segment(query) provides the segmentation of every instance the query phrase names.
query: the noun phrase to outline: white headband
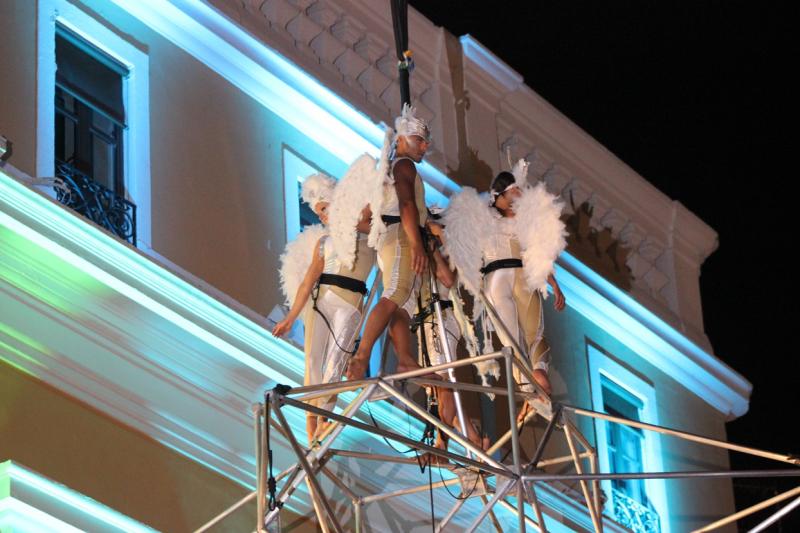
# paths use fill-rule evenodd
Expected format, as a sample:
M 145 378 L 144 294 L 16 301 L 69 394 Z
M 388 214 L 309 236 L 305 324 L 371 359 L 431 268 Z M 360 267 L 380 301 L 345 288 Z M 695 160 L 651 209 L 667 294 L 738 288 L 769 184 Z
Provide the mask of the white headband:
M 303 182 L 301 190 L 301 194 L 303 201 L 307 203 L 313 210 L 318 202 L 331 202 L 336 181 L 332 178 L 323 173 L 318 173 L 308 176 Z
M 406 103 L 403 107 L 401 115 L 395 119 L 395 139 L 399 136 L 411 136 L 415 135 L 421 137 L 427 142 L 431 142 L 431 135 L 429 127 L 424 120 L 415 116 L 416 109 Z

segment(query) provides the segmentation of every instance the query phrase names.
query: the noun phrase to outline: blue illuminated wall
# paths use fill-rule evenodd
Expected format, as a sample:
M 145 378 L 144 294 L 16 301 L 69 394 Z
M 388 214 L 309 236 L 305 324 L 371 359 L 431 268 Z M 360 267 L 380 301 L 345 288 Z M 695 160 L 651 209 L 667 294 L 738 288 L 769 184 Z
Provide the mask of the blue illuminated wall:
M 594 410 L 602 410 L 594 395 L 589 357 L 590 350 L 601 351 L 611 362 L 609 375 L 626 383 L 630 374 L 635 377 L 632 381 L 642 381 L 653 393 L 650 407 L 655 409 L 653 423 L 669 427 L 673 427 L 725 440 L 724 421 L 716 410 L 703 400 L 687 391 L 671 376 L 658 369 L 632 350 L 620 339 L 616 338 L 569 307 L 562 313 L 556 313 L 548 300 L 545 304 L 546 334 L 553 353 L 552 379 L 555 399 Z M 687 531 L 705 524 L 733 508 L 733 490 L 728 480 L 664 480 L 653 498 L 661 511 L 663 531 Z M 650 457 L 650 464 L 659 466 L 651 470 L 679 471 L 715 468 L 728 469 L 728 455 L 725 451 L 647 432 L 651 443 L 656 441 L 660 449 L 650 446 L 645 453 L 660 453 L 658 458 Z M 604 454 L 605 446 L 597 442 L 595 421 L 579 417 L 579 428 Z M 677 512 L 678 509 L 693 509 L 693 513 Z M 703 502 L 701 508 L 697 508 L 697 502 Z M 532 446 L 534 441 L 528 440 L 527 445 Z

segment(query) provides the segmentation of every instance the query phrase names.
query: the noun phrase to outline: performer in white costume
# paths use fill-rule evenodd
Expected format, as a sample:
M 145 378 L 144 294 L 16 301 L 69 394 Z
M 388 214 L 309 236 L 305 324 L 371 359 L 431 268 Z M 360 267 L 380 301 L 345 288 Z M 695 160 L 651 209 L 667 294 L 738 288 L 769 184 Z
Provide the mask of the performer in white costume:
M 424 246 L 421 230 L 427 219 L 423 181 L 415 167 L 422 160 L 430 142 L 430 132 L 426 123 L 415 116 L 413 107 L 404 106 L 402 114 L 395 120 L 395 130 L 387 130 L 381 157 L 378 161 L 365 154 L 351 167 L 352 171 L 342 178 L 334 194 L 335 198 L 347 198 L 348 209 L 342 209 L 343 202 L 334 201 L 331 212 L 331 236 L 338 256 L 346 265 L 352 256 L 354 237 L 354 225 L 371 217 L 369 244 L 377 250 L 377 262 L 382 274 L 383 294 L 369 315 L 358 351 L 351 359 L 347 371 L 348 380 L 364 377 L 374 343 L 388 325 L 390 338 L 398 358 L 397 372 L 420 368 L 413 353 L 409 329 L 410 317 L 415 314 L 420 287 L 427 281 L 427 252 Z M 440 410 L 444 411 L 446 424 L 454 424 L 455 410 L 451 390 L 445 390 L 440 396 Z M 482 444 L 479 434 L 472 424 L 468 424 L 468 436 L 478 447 Z M 431 378 L 442 379 L 438 374 L 430 374 Z M 363 211 L 356 206 L 369 206 Z
M 304 350 L 306 357 L 305 384 L 310 385 L 340 381 L 355 339 L 362 312 L 363 296 L 367 291 L 365 282 L 374 263 L 375 253 L 367 244 L 368 221 L 360 225 L 353 264 L 350 268 L 342 265 L 334 252 L 332 240 L 325 229 L 317 225 L 306 229 L 294 242 L 289 244 L 282 258 L 281 274 L 282 284 L 290 309 L 286 318 L 275 326 L 272 333 L 278 337 L 291 329 L 293 323 L 302 313 L 305 330 Z M 328 176 L 317 174 L 306 178 L 302 188 L 302 196 L 326 226 L 328 221 L 328 208 L 333 196 L 335 181 Z M 307 429 L 310 444 L 323 428 L 319 417 L 308 414 Z M 335 396 L 317 399 L 313 404 L 331 411 L 335 404 Z
M 377 175 L 381 182 L 363 188 L 378 191 L 369 201 L 372 214 L 372 230 L 369 243 L 378 249 L 378 264 L 382 274 L 383 294 L 367 319 L 362 339 L 357 352 L 351 359 L 346 374 L 348 379 L 361 379 L 365 374 L 373 346 L 387 325 L 398 359 L 397 371 L 416 369 L 418 365 L 410 350 L 409 318 L 415 307 L 417 290 L 427 267 L 427 257 L 420 230 L 427 218 L 423 182 L 416 169 L 416 164 L 422 161 L 430 142 L 430 131 L 424 121 L 414 116 L 414 109 L 405 105 L 402 114 L 395 122 L 394 157 L 389 164 L 386 146 Z
M 527 163 L 522 160 L 515 165 L 513 172 L 502 172 L 494 179 L 488 195 L 479 196 L 473 188 L 465 188 L 453 199 L 444 217 L 446 245 L 451 259 L 458 267 L 466 287 L 474 293 L 481 287 L 512 337 L 527 353 L 537 383 L 549 396 L 551 387 L 548 375 L 550 360 L 549 346 L 544 336 L 542 297 L 547 297 L 547 283 L 551 286 L 555 295 L 554 308 L 559 311 L 565 308 L 565 299 L 553 274 L 555 260 L 565 246 L 565 228 L 560 216 L 563 205 L 540 184 L 531 187 L 527 182 Z M 511 345 L 511 339 L 505 338 L 502 329 L 494 325 L 503 345 Z M 530 382 L 521 374 L 515 371 L 515 379 L 523 385 Z M 519 413 L 524 418 L 528 409 L 527 403 Z

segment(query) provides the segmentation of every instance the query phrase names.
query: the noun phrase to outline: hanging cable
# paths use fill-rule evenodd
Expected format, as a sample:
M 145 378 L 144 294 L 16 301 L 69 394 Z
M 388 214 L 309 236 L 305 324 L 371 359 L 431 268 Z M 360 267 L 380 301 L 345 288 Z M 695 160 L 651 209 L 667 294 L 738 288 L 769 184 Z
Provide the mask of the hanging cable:
M 338 341 L 337 336 L 324 313 L 318 308 L 317 303 L 320 287 L 319 281 L 317 282 L 312 290 L 312 308 L 322 318 L 338 349 L 349 355 L 354 355 L 357 351 L 360 339 L 356 339 L 353 350 L 348 350 L 341 346 Z
M 400 103 L 401 109 L 404 104 L 410 104 L 410 72 L 413 67 L 412 55 L 410 50 L 408 50 L 408 4 L 407 0 L 390 0 L 396 53 L 398 61 L 398 80 L 400 88 L 401 101 Z
M 268 467 L 269 474 L 268 479 L 268 490 L 269 494 L 268 505 L 268 510 L 272 511 L 276 508 L 282 508 L 282 502 L 277 502 L 276 497 L 276 481 L 273 470 L 273 455 L 271 447 L 270 420 L 270 395 L 268 392 L 265 397 L 264 407 L 265 425 L 266 440 Z

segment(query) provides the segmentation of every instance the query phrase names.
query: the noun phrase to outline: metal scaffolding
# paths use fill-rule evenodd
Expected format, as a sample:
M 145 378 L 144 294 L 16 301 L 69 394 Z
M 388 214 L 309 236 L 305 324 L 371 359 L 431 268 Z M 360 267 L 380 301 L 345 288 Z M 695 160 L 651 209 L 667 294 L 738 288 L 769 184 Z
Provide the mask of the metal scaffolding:
M 281 508 L 304 480 L 309 484 L 312 503 L 323 531 L 364 531 L 364 505 L 401 496 L 460 484 L 459 478 L 433 483 L 415 484 L 403 489 L 373 494 L 358 494 L 338 478 L 327 466 L 336 457 L 384 462 L 417 463 L 409 457 L 351 451 L 334 448 L 334 444 L 348 426 L 403 444 L 412 449 L 448 460 L 441 466 L 456 472 L 458 464 L 482 481 L 487 489 L 476 494 L 482 501 L 482 508 L 466 531 L 475 531 L 489 515 L 493 529 L 502 533 L 503 528 L 493 513 L 498 504 L 515 513 L 517 517 L 516 531 L 524 532 L 529 525 L 535 531 L 547 532 L 544 517 L 547 508 L 537 497 L 537 484 L 559 481 L 577 481 L 594 530 L 599 533 L 609 518 L 603 516 L 604 497 L 600 488 L 600 480 L 667 478 L 799 477 L 800 461 L 797 457 L 765 451 L 564 404 L 555 405 L 551 413 L 534 410 L 518 423 L 515 402 L 536 398 L 539 404 L 549 408 L 549 399 L 540 391 L 523 391 L 513 378 L 514 365 L 524 373 L 527 369 L 511 348 L 472 358 L 457 360 L 433 367 L 359 380 L 293 388 L 278 386 L 265 393 L 264 402 L 254 406 L 254 427 L 256 438 L 257 490 L 199 529 L 203 532 L 255 497 L 258 511 L 255 529 L 260 533 L 277 519 Z M 727 450 L 740 452 L 789 464 L 796 468 L 744 471 L 719 471 L 599 473 L 596 450 L 576 427 L 579 416 L 625 425 Z M 510 429 L 486 451 L 474 445 L 465 435 L 426 412 L 402 392 L 402 383 L 432 384 L 431 380 L 420 378 L 434 371 L 449 370 L 487 360 L 502 360 L 507 384 L 506 388 L 447 382 L 443 384 L 456 390 L 488 393 L 506 396 L 508 400 Z M 400 434 L 359 421 L 354 417 L 364 403 L 379 389 L 464 448 L 464 455 L 434 447 Z M 315 446 L 308 448 L 299 443 L 283 413 L 288 407 L 331 420 Z M 794 497 L 793 501 L 763 523 L 763 527 L 798 506 L 799 487 L 707 525 L 696 531 L 711 531 L 769 506 Z M 267 451 L 271 432 L 287 440 L 297 461 L 271 480 L 269 475 L 271 458 Z M 518 430 L 536 416 L 547 419 L 547 426 L 530 461 L 522 463 Z M 320 483 L 320 476 L 326 477 L 349 498 L 353 508 L 353 524 L 341 524 Z M 309 404 L 310 400 L 346 391 L 359 391 L 353 400 L 340 414 Z M 570 456 L 544 459 L 545 448 L 556 434 L 563 434 L 570 452 Z M 436 532 L 444 530 L 464 504 L 467 498 L 457 500 L 450 511 L 435 525 Z M 570 461 L 575 473 L 546 473 L 542 467 Z M 511 440 L 511 462 L 499 462 L 493 455 Z M 532 517 L 526 513 L 525 503 L 534 511 Z
M 301 483 L 306 482 L 318 523 L 324 532 L 364 531 L 364 506 L 409 494 L 462 485 L 462 494 L 443 518 L 431 526 L 439 533 L 448 526 L 469 497 L 480 499 L 483 507 L 466 530 L 472 533 L 490 516 L 492 528 L 500 533 L 505 530 L 493 512 L 497 504 L 517 515 L 516 531 L 525 532 L 529 525 L 535 531 L 546 532 L 545 513 L 558 514 L 537 498 L 537 485 L 555 482 L 578 482 L 581 497 L 595 533 L 602 533 L 605 522 L 613 519 L 602 514 L 605 501 L 600 480 L 691 478 L 702 479 L 753 477 L 800 477 L 800 457 L 770 452 L 561 403 L 556 405 L 538 385 L 527 355 L 506 326 L 482 291 L 477 295 L 500 337 L 511 344 L 498 351 L 457 360 L 446 341 L 440 343 L 446 363 L 383 376 L 385 350 L 378 377 L 298 387 L 279 385 L 265 392 L 263 401 L 253 406 L 257 476 L 256 490 L 195 531 L 206 531 L 255 498 L 257 503 L 256 533 L 264 533 L 279 520 L 280 509 L 294 494 Z M 597 451 L 579 430 L 577 422 L 580 417 L 624 425 L 730 451 L 736 451 L 792 465 L 791 469 L 740 471 L 642 472 L 599 472 Z M 417 458 L 354 451 L 332 447 L 347 427 L 359 429 L 428 455 L 428 468 L 433 464 L 432 456 L 441 459 L 438 465 L 459 477 L 373 494 L 360 494 L 339 479 L 327 464 L 339 457 L 385 463 L 416 464 Z M 452 452 L 356 419 L 361 407 L 379 393 L 463 447 L 464 454 Z M 485 451 L 467 438 L 467 423 L 460 397 L 462 391 L 507 397 L 510 428 Z M 405 394 L 405 384 L 452 389 L 458 420 L 457 428 L 441 421 Z M 757 527 L 759 531 L 800 505 L 800 487 L 796 488 L 700 528 L 698 532 L 710 531 L 788 499 L 796 498 Z M 330 421 L 311 447 L 301 446 L 283 412 L 292 408 Z M 496 360 L 505 375 L 506 387 L 500 387 L 458 382 L 454 369 Z M 548 423 L 529 462 L 522 462 L 519 438 L 522 428 L 538 416 Z M 319 482 L 325 476 L 349 499 L 353 509 L 353 524 L 342 524 Z M 270 443 L 273 433 L 286 441 L 297 461 L 274 477 Z M 447 339 L 434 270 L 430 269 L 430 307 L 441 340 Z M 346 392 L 357 392 L 354 399 L 339 413 L 315 406 L 312 401 Z M 563 436 L 570 455 L 545 458 L 545 450 L 556 434 Z M 545 466 L 571 464 L 574 472 L 547 473 Z M 521 421 L 517 419 L 516 402 L 526 402 L 531 408 Z M 510 442 L 511 462 L 494 458 Z M 377 294 L 377 279 L 369 293 L 366 310 Z M 444 372 L 446 380 L 430 380 L 430 374 Z M 517 371 L 523 383 L 517 383 L 513 371 Z M 526 503 L 534 516 L 526 514 Z

